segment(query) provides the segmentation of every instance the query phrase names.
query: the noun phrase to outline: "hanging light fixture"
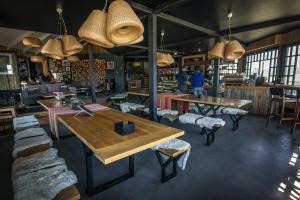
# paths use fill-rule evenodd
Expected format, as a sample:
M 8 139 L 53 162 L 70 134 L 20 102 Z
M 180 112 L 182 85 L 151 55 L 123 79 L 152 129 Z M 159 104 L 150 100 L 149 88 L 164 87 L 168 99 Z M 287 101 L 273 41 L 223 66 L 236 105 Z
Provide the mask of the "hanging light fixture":
M 71 56 L 67 57 L 67 60 L 71 62 L 72 63 L 79 62 L 80 60 L 78 56 Z
M 142 42 L 144 40 L 144 36 L 142 34 L 138 39 L 132 42 L 127 44 L 117 45 L 115 45 L 119 47 L 120 46 L 124 46 L 136 44 Z
M 134 41 L 138 41 L 138 37 L 139 38 L 143 35 L 144 31 L 144 27 L 142 23 L 133 10 L 127 2 L 123 0 L 114 0 L 110 5 L 108 9 L 108 11 L 106 31 L 107 38 L 112 42 L 117 45 L 122 45 L 133 44 Z
M 216 58 L 224 59 L 225 47 L 225 43 L 223 42 L 217 42 L 214 47 L 210 50 L 208 52 L 208 57 L 209 59 Z
M 57 4 L 57 8 L 56 10 L 58 14 L 58 28 L 57 32 L 58 32 L 60 36 L 58 38 L 54 39 L 49 39 L 44 46 L 41 51 L 41 53 L 51 58 L 60 60 L 64 58 L 64 56 L 70 56 L 79 52 L 83 49 L 83 46 L 79 43 L 75 37 L 71 35 L 67 35 L 67 30 L 65 22 L 62 13 L 62 8 L 60 3 Z M 62 36 L 62 27 L 63 25 L 64 32 L 64 36 Z
M 228 37 L 229 41 L 226 45 L 225 52 L 225 59 L 230 61 L 233 60 L 237 59 L 243 56 L 245 52 L 245 50 L 240 43 L 236 40 L 231 40 L 231 19 L 233 15 L 233 14 L 230 9 L 228 12 L 227 18 L 228 16 L 228 25 L 229 35 Z
M 25 46 L 37 48 L 41 46 L 41 40 L 37 38 L 33 37 L 24 37 L 22 41 L 24 45 Z
M 46 56 L 54 59 L 61 60 L 64 58 L 64 54 L 61 40 L 59 39 L 49 39 L 44 46 L 41 51 L 42 54 Z
M 161 33 L 161 44 L 160 48 L 162 52 L 160 54 L 158 51 L 157 56 L 157 65 L 161 67 L 165 67 L 170 65 L 174 63 L 175 61 L 171 54 L 165 53 L 164 46 L 164 36 L 165 34 L 163 30 Z
M 40 63 L 44 61 L 44 57 L 40 55 L 31 55 L 30 57 L 30 61 L 36 63 Z
M 80 28 L 78 32 L 79 37 L 88 42 L 97 46 L 99 46 L 107 48 L 113 48 L 114 44 L 106 38 L 106 28 L 107 14 L 105 11 L 107 3 L 107 0 L 105 6 L 102 11 L 100 10 L 93 10 L 85 21 Z

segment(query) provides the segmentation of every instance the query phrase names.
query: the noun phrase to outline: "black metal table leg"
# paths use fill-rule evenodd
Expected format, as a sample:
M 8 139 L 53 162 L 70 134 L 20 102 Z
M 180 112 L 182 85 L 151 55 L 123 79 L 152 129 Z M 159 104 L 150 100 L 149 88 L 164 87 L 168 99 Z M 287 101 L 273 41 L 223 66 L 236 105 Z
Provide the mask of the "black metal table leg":
M 205 116 L 211 111 L 213 111 L 213 113 L 212 117 L 215 117 L 213 118 L 217 117 L 217 113 L 216 112 L 220 107 L 221 106 L 209 105 L 208 105 L 209 108 L 207 109 L 204 108 L 206 107 L 208 107 L 206 106 L 202 107 L 197 103 L 194 104 L 197 106 L 198 110 L 201 115 Z
M 88 196 L 92 196 L 93 195 L 101 192 L 107 189 L 124 181 L 134 176 L 134 155 L 130 156 L 129 157 L 129 169 L 127 173 L 119 177 L 109 181 L 101 184 L 97 186 L 94 186 L 93 181 L 93 157 L 94 153 L 84 144 L 82 143 L 83 150 L 85 155 L 86 163 L 86 175 L 87 177 L 86 182 L 87 180 L 86 192 Z
M 147 96 L 142 97 L 144 96 L 138 96 L 139 100 L 140 100 L 141 104 L 143 104 L 147 101 L 149 97 Z
M 216 131 L 221 127 L 216 127 L 210 130 L 206 128 L 202 128 L 201 135 L 202 135 L 206 134 L 207 138 L 206 139 L 206 145 L 208 146 L 214 142 L 214 139 Z

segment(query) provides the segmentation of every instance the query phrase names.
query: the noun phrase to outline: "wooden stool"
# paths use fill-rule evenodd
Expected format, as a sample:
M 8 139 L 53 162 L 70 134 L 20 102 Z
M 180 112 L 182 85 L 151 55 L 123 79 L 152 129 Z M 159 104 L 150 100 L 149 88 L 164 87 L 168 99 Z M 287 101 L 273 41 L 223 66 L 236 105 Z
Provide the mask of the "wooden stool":
M 11 106 L 12 107 L 6 107 L 0 108 L 0 119 L 3 123 L 3 129 L 5 132 L 5 120 L 7 120 L 7 119 L 12 121 L 14 117 L 15 119 L 16 115 L 15 107 Z
M 293 115 L 294 116 L 286 116 L 285 109 L 287 104 L 294 104 L 296 108 L 297 104 L 297 99 L 295 98 L 286 98 L 284 93 L 284 89 L 282 88 L 270 88 L 270 92 L 271 96 L 270 105 L 268 116 L 267 125 L 268 125 L 271 118 L 278 118 L 278 121 L 277 128 L 281 128 L 280 127 L 283 121 L 294 121 L 294 117 L 296 113 L 296 109 Z M 275 107 L 277 102 L 279 105 L 279 113 L 274 112 L 274 105 Z

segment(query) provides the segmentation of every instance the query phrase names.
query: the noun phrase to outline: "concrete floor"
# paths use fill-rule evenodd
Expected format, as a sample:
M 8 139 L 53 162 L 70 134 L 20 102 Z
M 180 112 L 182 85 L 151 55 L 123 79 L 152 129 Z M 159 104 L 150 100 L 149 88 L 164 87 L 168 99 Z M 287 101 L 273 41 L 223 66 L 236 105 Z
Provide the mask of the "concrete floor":
M 165 200 L 169 199 L 173 200 L 194 199 L 216 200 L 225 199 L 233 200 L 241 199 L 258 200 L 279 199 L 286 200 L 299 195 L 300 186 L 300 171 L 298 158 L 300 142 L 299 129 L 293 136 L 289 133 L 290 125 L 286 124 L 278 131 L 274 120 L 267 128 L 265 117 L 249 115 L 242 120 L 238 131 L 232 133 L 230 121 L 225 117 L 227 123 L 225 127 L 217 132 L 214 144 L 205 146 L 205 136 L 200 135 L 199 128 L 181 124 L 177 121 L 173 122 L 163 120 L 163 123 L 185 130 L 186 134 L 181 138 L 191 143 L 192 149 L 185 172 L 178 169 L 178 176 L 164 184 L 160 184 L 160 167 L 154 154 L 150 149 L 135 155 L 135 177 L 130 179 L 99 194 L 89 198 L 85 194 L 85 162 L 80 142 L 74 137 L 54 142 L 54 147 L 59 150 L 59 155 L 65 159 L 70 170 L 74 171 L 80 181 L 77 185 L 83 199 L 92 199 L 113 200 L 117 199 L 128 200 Z M 1 159 L 0 170 L 0 200 L 12 199 L 12 192 L 10 179 L 11 167 L 12 137 L 0 137 L 0 155 Z M 104 166 L 95 159 L 94 163 L 95 169 L 95 180 L 96 184 L 114 176 L 118 176 L 127 169 L 127 160 Z M 61 125 L 60 132 L 66 134 L 70 132 Z M 46 125 L 45 129 L 49 130 Z

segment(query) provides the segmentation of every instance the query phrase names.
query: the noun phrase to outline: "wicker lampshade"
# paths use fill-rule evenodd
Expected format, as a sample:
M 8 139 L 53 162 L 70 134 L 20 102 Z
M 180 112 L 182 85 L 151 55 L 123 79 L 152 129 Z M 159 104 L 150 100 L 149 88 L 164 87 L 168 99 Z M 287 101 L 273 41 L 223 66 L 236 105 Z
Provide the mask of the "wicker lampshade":
M 63 47 L 62 48 L 62 43 L 60 39 L 49 39 L 44 46 L 41 51 L 42 54 L 51 58 L 60 60 L 64 58 Z
M 209 49 L 208 56 L 209 59 L 216 58 L 224 59 L 225 47 L 225 43 L 223 42 L 217 42 L 214 47 L 210 50 Z
M 124 45 L 132 43 L 132 42 L 137 40 L 144 32 L 144 27 L 142 23 L 130 6 L 126 1 L 122 0 L 114 0 L 110 5 L 108 9 L 108 11 L 106 33 L 108 39 L 117 45 Z
M 24 45 L 24 46 L 35 47 L 37 48 L 41 46 L 41 40 L 37 38 L 31 37 L 24 37 L 22 41 Z
M 44 57 L 40 55 L 31 55 L 30 57 L 30 61 L 33 62 L 40 63 L 44 61 Z
M 239 58 L 243 56 L 245 52 L 245 50 L 240 43 L 236 40 L 231 40 L 233 41 L 230 41 L 226 44 L 225 57 L 226 60 L 234 60 Z
M 175 61 L 173 57 L 169 54 L 166 54 L 166 56 L 168 60 L 168 65 L 170 65 L 174 63 Z
M 77 40 L 74 36 L 70 35 L 65 35 L 62 40 L 63 42 L 63 47 L 64 53 L 66 56 L 70 56 L 80 52 L 81 50 L 82 52 L 83 47 Z
M 79 37 L 90 43 L 94 44 L 94 45 L 103 47 L 108 48 L 113 48 L 114 44 L 106 38 L 106 29 L 107 13 L 104 12 L 100 10 L 93 10 L 85 21 L 80 28 L 78 32 Z
M 167 56 L 168 55 L 163 53 L 157 52 L 156 56 L 157 60 L 157 65 L 160 67 L 165 67 L 169 65 L 169 60 Z
M 144 40 L 144 36 L 142 34 L 138 39 L 132 42 L 127 44 L 117 45 L 115 45 L 119 47 L 120 46 L 124 46 L 136 44 L 142 42 Z
M 70 56 L 66 58 L 68 59 L 67 60 L 71 62 L 72 63 L 78 62 L 81 60 L 77 57 L 79 56 Z

